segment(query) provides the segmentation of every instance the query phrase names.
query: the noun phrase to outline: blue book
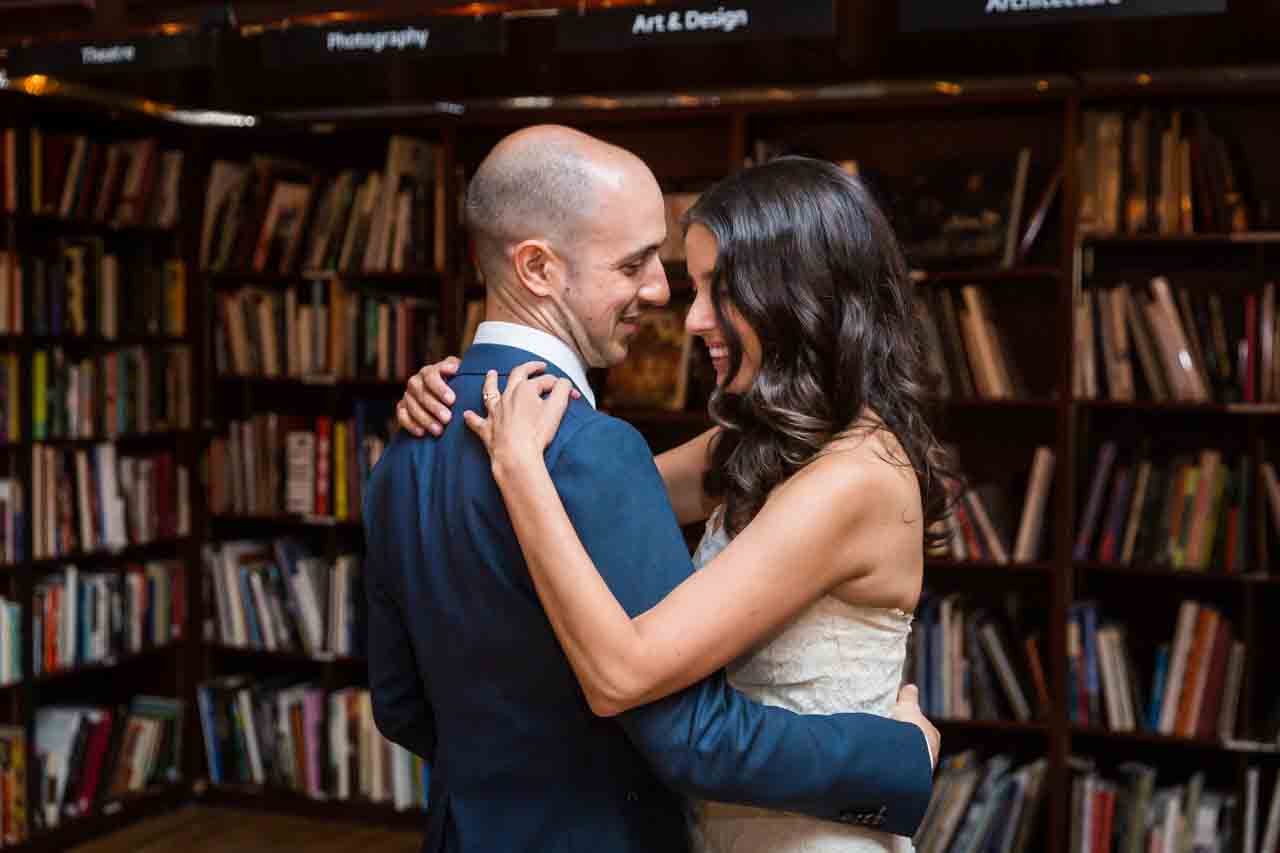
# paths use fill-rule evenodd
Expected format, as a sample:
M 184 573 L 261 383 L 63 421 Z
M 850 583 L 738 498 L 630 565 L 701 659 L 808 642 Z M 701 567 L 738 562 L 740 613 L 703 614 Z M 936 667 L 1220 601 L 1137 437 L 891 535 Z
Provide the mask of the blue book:
M 1163 696 L 1169 663 L 1170 648 L 1168 644 L 1162 644 L 1157 651 L 1152 690 L 1148 714 L 1148 729 L 1153 731 L 1159 732 L 1159 721 Z
M 239 583 L 241 600 L 247 623 L 249 644 L 256 648 L 265 648 L 265 643 L 258 626 L 256 606 L 249 580 L 249 568 L 242 565 L 239 569 Z
M 1100 681 L 1097 637 L 1098 623 L 1097 602 L 1090 601 L 1082 604 L 1081 610 L 1083 618 L 1082 635 L 1089 716 L 1090 724 L 1103 722 L 1100 699 L 1101 688 Z
M 215 735 L 212 704 L 208 687 L 200 684 L 197 688 L 197 697 L 201 724 L 204 740 L 209 773 L 213 784 L 222 784 L 222 775 Z

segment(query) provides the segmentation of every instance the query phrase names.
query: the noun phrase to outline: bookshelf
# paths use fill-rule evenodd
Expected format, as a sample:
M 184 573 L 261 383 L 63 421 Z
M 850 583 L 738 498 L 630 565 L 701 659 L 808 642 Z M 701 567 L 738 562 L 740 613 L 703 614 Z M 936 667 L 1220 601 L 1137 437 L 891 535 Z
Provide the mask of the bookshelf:
M 203 199 L 213 162 L 275 152 L 325 172 L 380 168 L 393 133 L 438 143 L 446 168 L 444 258 L 438 269 L 405 272 L 201 270 L 199 205 L 174 229 L 120 228 L 21 214 L 0 217 L 5 250 L 70 234 L 175 248 L 189 262 L 187 342 L 196 355 L 193 427 L 172 434 L 116 437 L 119 448 L 173 447 L 195 471 L 229 421 L 272 412 L 347 418 L 356 399 L 396 399 L 403 380 L 320 371 L 296 376 L 227 375 L 216 368 L 217 300 L 242 288 L 277 293 L 341 283 L 349 288 L 437 298 L 446 352 L 458 349 L 466 301 L 482 295 L 465 274 L 455 210 L 459 183 L 507 131 L 542 120 L 569 123 L 633 150 L 650 163 L 668 193 L 696 192 L 739 167 L 761 144 L 806 150 L 836 160 L 855 160 L 867 174 L 902 180 L 920 164 L 956 154 L 973 157 L 1031 149 L 1033 186 L 1059 163 L 1064 164 L 1056 206 L 1027 256 L 1008 267 L 935 261 L 915 275 L 919 293 L 963 295 L 974 287 L 989 300 L 1010 359 L 1022 369 L 1026 393 L 1008 397 L 955 393 L 933 400 L 940 433 L 955 445 L 970 481 L 992 483 L 1020 505 L 1035 448 L 1048 447 L 1055 455 L 1040 547 L 1031 560 L 929 558 L 924 579 L 931 590 L 989 605 L 1011 592 L 1035 609 L 1050 710 L 1030 721 L 940 719 L 945 754 L 1010 752 L 1018 765 L 1045 758 L 1045 800 L 1031 849 L 1064 852 L 1071 835 L 1076 756 L 1091 758 L 1105 772 L 1126 761 L 1146 761 L 1178 785 L 1199 770 L 1219 789 L 1243 793 L 1249 769 L 1262 766 L 1267 790 L 1280 753 L 1251 743 L 1265 735 L 1280 666 L 1260 653 L 1276 636 L 1269 616 L 1280 603 L 1279 571 L 1172 571 L 1141 560 L 1127 564 L 1073 556 L 1099 443 L 1119 434 L 1188 452 L 1207 444 L 1273 461 L 1280 402 L 1088 399 L 1077 391 L 1076 305 L 1082 293 L 1165 274 L 1177 287 L 1237 293 L 1275 277 L 1280 233 L 1270 221 L 1247 233 L 1086 234 L 1076 217 L 1084 181 L 1072 152 L 1085 140 L 1091 111 L 1138 107 L 1165 109 L 1193 102 L 1243 142 L 1247 162 L 1264 161 L 1275 85 L 1252 86 L 1247 76 L 1199 86 L 1084 74 L 1077 78 L 977 80 L 957 94 L 929 83 L 795 89 L 786 99 L 759 92 L 688 97 L 659 108 L 647 100 L 550 97 L 536 109 L 480 102 L 459 116 L 425 112 L 388 119 L 335 110 L 317 116 L 327 131 L 282 119 L 252 128 L 180 129 L 151 118 L 65 111 L 53 99 L 31 99 L 55 121 L 116 135 L 136 125 L 180 140 L 187 155 L 183 196 Z M 29 605 L 36 580 L 72 559 L 83 569 L 178 555 L 187 562 L 188 617 L 182 640 L 100 667 L 74 670 L 0 689 L 0 721 L 30 725 L 35 706 L 71 696 L 105 675 L 122 697 L 147 690 L 187 698 L 185 781 L 64 826 L 77 836 L 197 796 L 212 803 L 368 820 L 416 822 L 418 813 L 362 802 L 320 801 L 277 786 L 210 784 L 196 709 L 196 685 L 240 672 L 261 680 L 294 674 L 329 691 L 364 682 L 361 657 L 241 647 L 202 632 L 216 605 L 201 583 L 203 546 L 230 540 L 295 537 L 325 560 L 360 551 L 359 520 L 320 513 L 211 511 L 204 483 L 192 477 L 190 535 L 105 553 L 20 561 L 0 576 L 0 593 Z M 1071 690 L 1069 631 L 1073 606 L 1090 600 L 1155 643 L 1173 637 L 1179 604 L 1198 601 L 1227 613 L 1247 650 L 1241 677 L 1239 719 L 1232 738 L 1189 738 L 1073 722 L 1066 703 Z M 709 389 L 705 375 L 691 383 L 685 406 L 678 411 L 616 408 L 661 451 L 710 426 L 701 406 Z M 1 474 L 29 478 L 31 438 L 26 423 L 19 440 L 0 444 Z M 0 335 L 0 350 L 28 360 L 35 349 L 71 341 Z M 174 343 L 123 336 L 117 341 L 79 340 L 77 352 Z M 678 260 L 666 264 L 676 306 L 688 299 L 688 285 Z M 1253 177 L 1259 197 L 1280 184 L 1268 163 Z M 0 101 L 0 123 L 26 123 L 5 103 Z M 1147 680 L 1155 648 L 1134 656 Z M 91 442 L 58 439 L 50 444 L 75 449 Z M 29 375 L 23 370 L 22 402 L 30 403 Z M 607 394 L 607 376 L 595 375 L 592 384 Z M 1254 503 L 1254 522 L 1265 523 L 1262 503 Z M 1244 814 L 1237 809 L 1236 851 Z

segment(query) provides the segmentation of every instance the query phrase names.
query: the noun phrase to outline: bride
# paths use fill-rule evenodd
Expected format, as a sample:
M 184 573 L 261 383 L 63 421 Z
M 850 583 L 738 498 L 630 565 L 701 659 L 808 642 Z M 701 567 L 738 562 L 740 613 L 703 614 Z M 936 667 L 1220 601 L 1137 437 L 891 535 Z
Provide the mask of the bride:
M 536 382 L 511 382 L 499 398 L 496 374 L 486 378 L 487 417 L 466 411 L 466 423 L 483 441 L 544 608 L 594 712 L 607 716 L 664 697 L 726 665 L 731 685 L 755 700 L 803 713 L 868 712 L 890 716 L 900 685 L 914 609 L 920 596 L 924 548 L 932 523 L 945 514 L 944 454 L 922 415 L 921 358 L 905 264 L 892 230 L 864 186 L 829 163 L 803 158 L 781 158 L 725 179 L 704 194 L 686 216 L 686 257 L 696 294 L 685 327 L 707 345 L 718 381 L 708 407 L 717 427 L 655 459 L 681 524 L 708 520 L 694 560 L 699 570 L 649 611 L 630 619 L 597 573 L 560 502 L 542 456 L 569 399 L 564 391 L 542 398 Z M 697 803 L 694 839 L 706 853 L 859 853 L 912 851 L 911 840 L 878 831 L 751 807 Z M 447 377 L 457 369 L 455 359 L 421 370 L 398 407 L 401 423 L 418 436 L 449 420 Z M 766 623 L 786 626 L 760 641 Z

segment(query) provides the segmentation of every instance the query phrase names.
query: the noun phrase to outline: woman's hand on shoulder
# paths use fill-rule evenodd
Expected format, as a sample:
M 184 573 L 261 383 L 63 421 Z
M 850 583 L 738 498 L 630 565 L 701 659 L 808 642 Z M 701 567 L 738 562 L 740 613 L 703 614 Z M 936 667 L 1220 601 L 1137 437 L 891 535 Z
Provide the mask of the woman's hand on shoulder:
M 448 378 L 456 375 L 460 366 L 460 360 L 452 355 L 440 361 L 425 366 L 408 379 L 405 393 L 396 406 L 396 415 L 400 426 L 415 436 L 421 437 L 428 433 L 438 437 L 452 418 L 450 407 L 457 398 L 447 384 Z

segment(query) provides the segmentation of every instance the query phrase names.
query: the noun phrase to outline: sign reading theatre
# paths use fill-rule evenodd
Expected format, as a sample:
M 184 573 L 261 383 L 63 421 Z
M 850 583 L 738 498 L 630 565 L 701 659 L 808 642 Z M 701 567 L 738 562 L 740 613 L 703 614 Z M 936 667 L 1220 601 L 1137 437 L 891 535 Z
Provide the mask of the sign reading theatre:
M 1001 27 L 1023 27 L 1060 22 L 1126 18 L 1142 18 L 1221 13 L 1226 11 L 1227 0 L 945 0 L 900 0 L 900 28 L 906 32 L 936 29 L 961 29 L 974 30 Z
M 70 76 L 129 71 L 165 71 L 211 64 L 212 50 L 208 34 L 186 33 L 169 36 L 144 36 L 105 42 L 55 42 L 12 48 L 7 70 L 12 77 L 38 73 Z
M 270 67 L 280 67 L 378 60 L 501 53 L 505 48 L 503 21 L 498 17 L 442 17 L 403 22 L 372 22 L 326 26 L 302 27 L 268 31 L 262 34 L 262 53 L 264 64 Z
M 567 52 L 608 51 L 623 48 L 742 42 L 768 39 L 813 38 L 829 37 L 835 34 L 834 6 L 831 0 L 791 0 L 785 3 L 755 0 L 710 6 L 702 4 L 679 7 L 636 7 L 585 12 L 581 14 L 563 13 L 557 17 L 557 48 Z

